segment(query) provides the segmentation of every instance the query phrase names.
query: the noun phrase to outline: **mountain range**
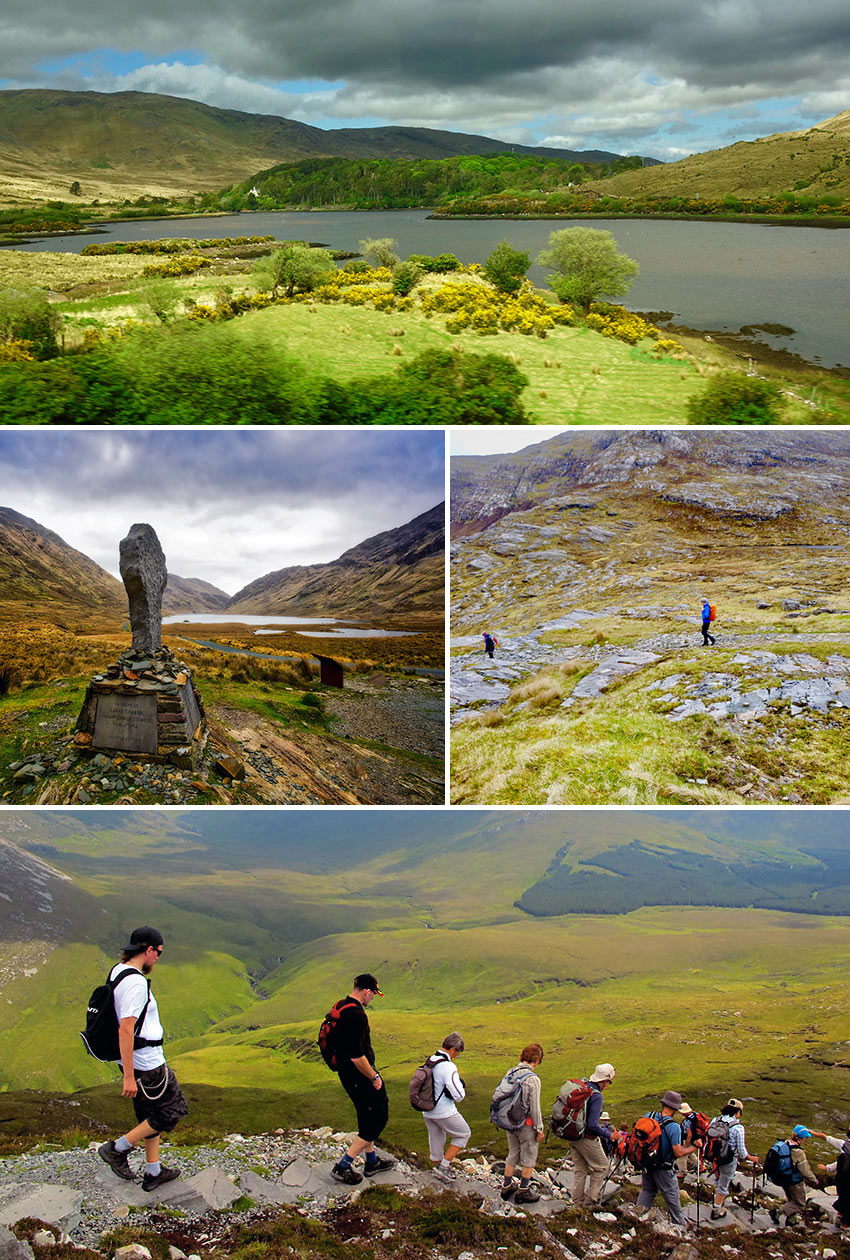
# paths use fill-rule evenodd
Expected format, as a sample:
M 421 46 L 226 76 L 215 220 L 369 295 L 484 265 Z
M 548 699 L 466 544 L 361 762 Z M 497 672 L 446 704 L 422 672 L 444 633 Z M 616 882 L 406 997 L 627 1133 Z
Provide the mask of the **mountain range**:
M 342 613 L 422 611 L 443 607 L 444 505 L 440 504 L 404 525 L 361 542 L 333 562 L 309 566 L 295 566 L 266 575 L 242 589 L 232 598 L 215 586 L 198 578 L 183 578 L 169 573 L 162 609 L 167 614 L 231 611 L 265 613 L 326 613 L 329 607 Z M 9 508 L 0 508 L 0 611 L 6 613 L 37 607 L 61 613 L 67 610 L 96 612 L 116 618 L 126 616 L 126 596 L 122 583 L 43 525 Z
M 443 601 L 444 581 L 444 506 L 442 502 L 400 528 L 383 532 L 360 543 L 331 563 L 290 567 L 273 572 L 247 585 L 234 595 L 227 605 L 228 610 L 239 613 L 321 613 L 329 608 L 342 609 L 349 613 L 384 611 L 414 611 L 439 607 Z
M 29 197 L 51 182 L 59 194 L 67 194 L 70 182 L 79 181 L 85 200 L 114 196 L 116 189 L 173 195 L 220 189 L 276 163 L 315 157 L 382 158 L 443 158 L 461 154 L 521 152 L 576 161 L 609 162 L 619 155 L 596 150 L 536 149 L 475 135 L 415 127 L 348 128 L 325 130 L 286 118 L 222 109 L 188 99 L 140 92 L 101 93 L 60 91 L 51 89 L 0 90 L 0 182 Z

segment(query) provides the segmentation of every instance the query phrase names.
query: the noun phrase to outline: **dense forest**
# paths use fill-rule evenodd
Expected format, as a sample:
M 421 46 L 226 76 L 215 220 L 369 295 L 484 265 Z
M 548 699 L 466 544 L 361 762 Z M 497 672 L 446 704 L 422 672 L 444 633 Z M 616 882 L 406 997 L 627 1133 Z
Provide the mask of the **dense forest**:
M 643 906 L 661 905 L 751 907 L 817 914 L 850 914 L 850 852 L 837 848 L 814 852 L 818 865 L 800 862 L 726 863 L 712 857 L 683 850 L 651 849 L 635 839 L 632 843 L 594 856 L 591 869 L 574 871 L 558 857 L 544 877 L 523 894 L 515 905 L 532 915 L 543 916 L 572 913 L 625 914 Z
M 444 205 L 458 198 L 476 198 L 505 193 L 517 195 L 546 192 L 643 166 L 640 156 L 620 158 L 609 164 L 583 164 L 557 159 L 511 154 L 483 156 L 461 156 L 438 160 L 413 160 L 395 159 L 355 160 L 339 158 L 309 159 L 275 166 L 257 174 L 231 190 L 203 199 L 206 204 L 225 210 L 274 210 L 295 207 L 335 206 L 360 209 L 392 209 Z

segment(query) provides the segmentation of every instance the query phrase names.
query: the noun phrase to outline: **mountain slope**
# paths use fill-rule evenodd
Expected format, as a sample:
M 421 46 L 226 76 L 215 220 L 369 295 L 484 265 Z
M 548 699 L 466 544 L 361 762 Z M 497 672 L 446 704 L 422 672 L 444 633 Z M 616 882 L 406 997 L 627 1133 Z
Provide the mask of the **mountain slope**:
M 836 193 L 842 198 L 850 197 L 850 113 L 849 109 L 817 124 L 809 130 L 776 134 L 685 158 L 679 162 L 622 173 L 601 184 L 597 181 L 586 186 L 607 195 L 626 196 L 638 194 L 715 197 L 734 196 L 752 198 L 796 189 L 801 193 Z
M 83 607 L 121 617 L 126 613 L 126 595 L 122 584 L 85 555 L 70 546 L 56 534 L 35 521 L 8 508 L 0 508 L 0 598 L 7 612 L 11 605 L 29 605 L 35 602 L 78 608 Z
M 4 173 L 1 184 L 17 186 L 22 196 L 52 180 L 58 192 L 67 196 L 70 181 L 79 180 L 84 199 L 114 195 L 116 189 L 158 192 L 167 195 L 217 189 L 276 163 L 312 157 L 439 157 L 526 149 L 485 137 L 421 128 L 398 127 L 325 130 L 289 119 L 218 108 L 188 99 L 140 92 L 103 93 L 26 89 L 0 91 L 0 164 Z M 609 161 L 617 154 L 529 149 L 533 153 L 581 161 Z
M 559 437 L 511 455 L 452 460 L 452 697 L 456 725 L 452 759 L 455 801 L 466 804 L 599 803 L 687 804 L 781 801 L 815 804 L 847 801 L 850 784 L 845 748 L 850 729 L 850 568 L 850 442 L 842 433 L 728 429 L 708 433 L 640 431 Z M 704 597 L 718 609 L 711 639 L 702 640 L 700 610 Z M 481 634 L 487 629 L 501 641 L 494 661 L 482 656 Z
M 226 607 L 232 612 L 276 614 L 402 613 L 443 607 L 444 505 L 439 504 L 401 527 L 384 532 L 360 543 L 332 562 L 308 566 L 293 566 L 270 573 L 254 581 L 235 594 Z
M 198 578 L 183 578 L 168 572 L 167 585 L 163 595 L 163 610 L 164 614 L 191 613 L 209 611 L 217 611 L 225 607 L 230 597 L 227 593 L 212 584 Z

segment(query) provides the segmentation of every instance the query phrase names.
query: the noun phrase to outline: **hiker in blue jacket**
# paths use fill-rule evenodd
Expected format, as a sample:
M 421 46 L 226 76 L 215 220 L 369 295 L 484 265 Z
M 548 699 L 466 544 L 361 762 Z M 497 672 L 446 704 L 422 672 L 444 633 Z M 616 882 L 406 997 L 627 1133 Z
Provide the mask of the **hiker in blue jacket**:
M 709 633 L 711 617 L 710 616 L 710 606 L 707 599 L 703 597 L 701 613 L 702 623 L 703 646 L 707 646 L 710 642 L 713 646 L 717 640 Z

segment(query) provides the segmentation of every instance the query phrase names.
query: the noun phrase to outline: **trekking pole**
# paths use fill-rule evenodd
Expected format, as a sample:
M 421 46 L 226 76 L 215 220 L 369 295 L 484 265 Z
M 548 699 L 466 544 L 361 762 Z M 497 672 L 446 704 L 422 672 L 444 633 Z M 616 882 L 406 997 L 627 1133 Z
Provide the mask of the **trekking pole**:
M 702 1155 L 702 1146 L 698 1147 L 698 1170 L 696 1192 L 696 1233 L 700 1234 L 700 1205 L 701 1195 Z
M 606 1176 L 599 1192 L 599 1202 L 601 1203 L 603 1194 L 606 1186 L 611 1177 L 617 1172 L 624 1161 L 624 1158 L 620 1158 L 615 1165 L 611 1162 L 613 1157 L 609 1156 L 608 1168 Z
M 755 1196 L 756 1174 L 755 1167 L 752 1171 L 751 1205 L 751 1211 L 750 1216 L 751 1226 L 754 1222 L 754 1208 Z

